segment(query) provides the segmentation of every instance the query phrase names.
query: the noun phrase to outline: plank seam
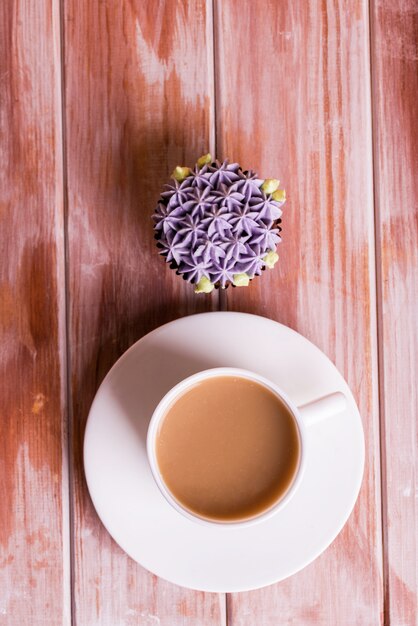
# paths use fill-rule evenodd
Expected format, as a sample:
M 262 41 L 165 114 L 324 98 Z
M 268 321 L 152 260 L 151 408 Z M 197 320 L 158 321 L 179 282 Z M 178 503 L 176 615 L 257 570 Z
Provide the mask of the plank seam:
M 219 57 L 218 48 L 218 37 L 217 37 L 219 18 L 217 4 L 216 0 L 211 0 L 212 26 L 212 51 L 213 91 L 213 95 L 212 99 L 213 103 L 213 124 L 214 128 L 213 135 L 213 153 L 217 159 L 220 156 L 217 154 L 218 146 L 218 111 L 219 93 L 220 89 L 217 70 L 220 65 L 218 62 Z M 221 311 L 227 311 L 227 295 L 226 290 L 219 288 L 218 293 L 218 309 Z
M 209 150 L 213 157 L 217 157 L 216 117 L 216 88 L 215 59 L 215 0 L 208 0 L 207 5 L 207 50 L 208 60 L 209 82 L 209 91 L 211 98 L 210 114 L 209 133 Z
M 217 36 L 218 16 L 216 0 L 209 0 L 208 12 L 211 22 L 211 49 L 212 93 L 212 111 L 210 135 L 211 145 L 210 144 L 211 152 L 215 158 L 218 158 L 217 150 L 218 146 L 218 131 L 217 127 L 218 121 L 218 93 L 219 87 L 217 73 L 218 65 Z M 220 594 L 220 599 L 224 598 L 220 616 L 221 626 L 228 626 L 228 593 Z M 218 310 L 223 311 L 227 309 L 226 294 L 226 290 L 218 289 L 218 301 L 217 305 Z
M 209 136 L 209 151 L 214 158 L 218 158 L 217 150 L 218 146 L 217 127 L 217 106 L 218 92 L 217 69 L 218 65 L 217 60 L 217 38 L 216 34 L 217 26 L 217 13 L 216 0 L 208 0 L 207 9 L 208 33 L 208 62 L 210 75 L 211 110 Z M 217 310 L 226 310 L 224 299 L 225 292 L 218 289 L 216 292 L 218 301 L 216 307 Z
M 54 58 L 57 66 L 57 100 L 56 122 L 57 134 L 61 142 L 60 148 L 57 152 L 57 163 L 61 185 L 60 194 L 57 198 L 57 205 L 60 211 L 59 225 L 56 234 L 57 274 L 60 296 L 59 303 L 59 334 L 61 394 L 61 453 L 62 457 L 61 468 L 61 491 L 62 509 L 61 513 L 62 535 L 62 597 L 63 601 L 61 619 L 63 625 L 70 626 L 72 620 L 71 611 L 72 597 L 71 586 L 71 537 L 70 510 L 71 502 L 69 470 L 70 463 L 68 445 L 68 403 L 67 356 L 66 275 L 65 233 L 65 216 L 64 183 L 65 171 L 63 137 L 62 131 L 64 111 L 63 107 L 62 70 L 62 40 L 61 3 L 53 1 L 51 5 L 54 28 L 56 25 L 57 40 Z
M 387 491 L 387 476 L 386 419 L 384 390 L 385 386 L 384 367 L 383 322 L 382 265 L 382 244 L 381 235 L 379 170 L 378 165 L 379 160 L 378 139 L 378 117 L 376 109 L 377 105 L 375 97 L 376 89 L 376 83 L 374 57 L 375 53 L 374 0 L 369 0 L 368 4 L 369 14 L 369 40 L 371 115 L 372 147 L 373 194 L 374 212 L 374 229 L 376 300 L 377 350 L 378 401 L 379 419 L 380 480 L 381 504 L 382 550 L 383 603 L 383 626 L 390 626 L 390 604 L 388 548 L 388 514 Z
M 70 619 L 72 626 L 76 625 L 75 610 L 74 585 L 75 552 L 74 547 L 74 510 L 73 495 L 74 477 L 72 451 L 73 447 L 73 435 L 72 418 L 73 412 L 71 388 L 71 365 L 70 342 L 70 305 L 69 282 L 69 251 L 68 228 L 68 172 L 67 149 L 66 116 L 65 44 L 65 13 L 64 0 L 59 0 L 60 36 L 60 62 L 61 84 L 61 117 L 63 198 L 63 221 L 64 235 L 63 239 L 64 257 L 64 282 L 65 304 L 64 310 L 65 322 L 65 357 L 66 413 L 67 454 L 68 458 L 68 496 L 69 500 L 68 511 L 68 534 L 70 557 Z

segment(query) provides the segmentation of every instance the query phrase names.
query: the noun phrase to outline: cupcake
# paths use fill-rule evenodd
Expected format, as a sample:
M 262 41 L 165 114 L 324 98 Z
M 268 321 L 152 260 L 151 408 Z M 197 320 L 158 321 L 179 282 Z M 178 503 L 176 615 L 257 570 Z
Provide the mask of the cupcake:
M 176 166 L 172 174 L 172 182 L 166 185 L 153 215 L 155 236 L 159 252 L 174 271 L 194 286 L 196 293 L 210 293 L 214 288 L 241 287 L 246 286 L 266 268 L 272 269 L 278 260 L 276 249 L 281 240 L 280 236 L 281 208 L 285 201 L 285 191 L 279 188 L 279 181 L 275 179 L 260 179 L 253 170 L 244 170 L 236 163 L 213 161 L 211 155 L 207 154 L 199 158 L 194 168 Z

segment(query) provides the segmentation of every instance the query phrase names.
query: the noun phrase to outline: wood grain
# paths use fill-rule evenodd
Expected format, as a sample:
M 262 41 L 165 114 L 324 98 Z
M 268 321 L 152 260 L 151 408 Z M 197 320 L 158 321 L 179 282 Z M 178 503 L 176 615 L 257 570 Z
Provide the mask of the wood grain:
M 17 1 L 0 3 L 0 250 L 1 258 L 0 281 L 0 503 L 0 623 L 9 626 L 53 626 L 70 623 L 68 484 L 66 477 L 64 430 L 64 355 L 64 280 L 62 175 L 60 42 L 58 4 L 48 0 L 32 3 Z
M 74 530 L 74 615 L 77 626 L 156 624 L 171 626 L 220 625 L 225 601 L 223 595 L 198 593 L 175 586 L 153 576 L 131 560 L 112 540 L 100 523 L 87 494 L 82 467 L 82 445 L 84 425 L 95 391 L 107 371 L 121 353 L 149 330 L 174 318 L 218 306 L 218 296 L 197 299 L 192 289 L 172 273 L 157 254 L 150 217 L 162 186 L 175 165 L 191 163 L 208 150 L 211 130 L 213 82 L 211 44 L 212 28 L 211 15 L 204 1 L 120 2 L 85 3 L 75 0 L 67 0 L 65 17 L 66 124 L 68 164 L 68 222 L 70 301 L 70 332 L 73 416 Z
M 385 481 L 384 497 L 386 601 L 385 623 L 397 626 L 410 626 L 418 624 L 418 466 L 417 460 L 418 440 L 417 420 L 418 408 L 417 378 L 418 374 L 418 254 L 417 250 L 418 232 L 418 120 L 416 103 L 418 91 L 418 7 L 417 2 L 399 1 L 376 1 L 372 3 L 372 53 L 375 151 L 376 220 L 377 238 L 380 317 L 380 352 L 383 468 Z
M 348 381 L 359 404 L 365 428 L 367 456 L 364 480 L 359 499 L 346 527 L 334 543 L 315 563 L 286 581 L 259 591 L 231 596 L 228 601 L 228 623 L 232 626 L 251 626 L 260 615 L 264 626 L 299 624 L 321 626 L 379 625 L 383 610 L 382 593 L 379 458 L 379 434 L 377 404 L 377 372 L 370 85 L 368 44 L 369 30 L 367 2 L 361 0 L 264 3 L 262 12 L 256 3 L 238 3 L 228 0 L 217 3 L 216 17 L 217 105 L 217 136 L 219 157 L 227 156 L 247 167 L 255 167 L 262 177 L 280 177 L 289 194 L 283 217 L 283 239 L 278 270 L 268 271 L 248 288 L 227 290 L 229 309 L 266 315 L 298 330 L 328 354 Z

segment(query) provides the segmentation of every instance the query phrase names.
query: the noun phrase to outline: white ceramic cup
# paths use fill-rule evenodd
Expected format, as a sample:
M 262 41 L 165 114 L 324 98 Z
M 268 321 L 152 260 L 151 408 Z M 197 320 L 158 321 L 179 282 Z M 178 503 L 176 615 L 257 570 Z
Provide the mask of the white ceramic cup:
M 269 380 L 253 372 L 243 369 L 228 367 L 221 367 L 202 371 L 183 380 L 168 391 L 159 403 L 154 411 L 148 428 L 147 439 L 147 452 L 152 474 L 162 494 L 174 509 L 186 517 L 198 523 L 228 527 L 247 526 L 269 518 L 286 505 L 296 492 L 300 484 L 306 466 L 307 429 L 314 424 L 344 411 L 346 404 L 346 397 L 340 392 L 336 392 L 298 407 L 292 401 L 279 387 Z M 299 464 L 289 488 L 274 505 L 252 518 L 234 521 L 224 521 L 210 520 L 199 516 L 190 511 L 177 501 L 166 485 L 159 470 L 156 455 L 156 441 L 160 425 L 170 406 L 190 388 L 198 383 L 213 377 L 226 377 L 224 376 L 239 377 L 256 382 L 273 392 L 287 407 L 294 420 L 298 430 L 300 449 Z

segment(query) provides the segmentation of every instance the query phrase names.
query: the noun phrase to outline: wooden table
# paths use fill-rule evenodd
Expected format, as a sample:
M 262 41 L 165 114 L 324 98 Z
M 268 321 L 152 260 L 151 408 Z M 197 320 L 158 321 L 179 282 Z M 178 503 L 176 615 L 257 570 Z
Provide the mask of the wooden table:
M 0 7 L 1 246 L 0 597 L 0 625 L 15 626 L 146 626 L 375 626 L 417 625 L 417 370 L 418 258 L 417 254 L 418 0 L 354 0 L 188 0 L 5 0 Z M 328 550 L 304 571 L 277 585 L 249 593 L 226 595 L 193 592 L 156 578 L 125 555 L 102 527 L 87 493 L 82 466 L 83 432 L 90 404 L 103 377 L 122 352 L 151 329 L 180 316 L 222 308 L 261 314 L 297 329 L 327 353 L 347 379 L 360 406 L 366 435 L 367 461 L 361 495 L 346 527 Z M 201 297 L 169 271 L 155 252 L 150 217 L 161 187 L 176 164 L 190 164 L 206 150 L 256 168 L 264 177 L 279 176 L 289 195 L 284 212 L 280 267 L 246 288 Z

